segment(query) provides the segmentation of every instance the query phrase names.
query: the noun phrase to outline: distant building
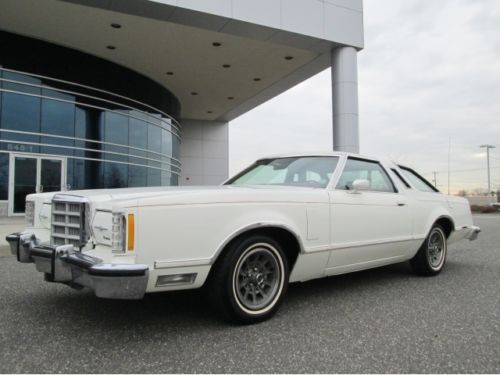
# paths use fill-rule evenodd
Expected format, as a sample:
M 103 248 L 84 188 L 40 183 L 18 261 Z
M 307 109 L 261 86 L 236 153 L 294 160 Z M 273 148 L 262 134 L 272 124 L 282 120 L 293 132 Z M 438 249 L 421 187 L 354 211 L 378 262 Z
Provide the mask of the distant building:
M 25 195 L 35 192 L 77 189 L 170 185 L 219 184 L 228 175 L 228 122 L 332 65 L 333 119 L 334 147 L 338 150 L 358 151 L 357 51 L 363 48 L 363 17 L 362 0 L 138 0 L 116 1 L 81 0 L 2 0 L 0 15 L 0 209 L 0 215 L 23 214 Z M 310 98 L 304 97 L 304 107 Z
M 494 196 L 466 196 L 465 198 L 468 200 L 471 205 L 486 206 L 490 205 L 496 202 L 497 202 L 497 198 Z

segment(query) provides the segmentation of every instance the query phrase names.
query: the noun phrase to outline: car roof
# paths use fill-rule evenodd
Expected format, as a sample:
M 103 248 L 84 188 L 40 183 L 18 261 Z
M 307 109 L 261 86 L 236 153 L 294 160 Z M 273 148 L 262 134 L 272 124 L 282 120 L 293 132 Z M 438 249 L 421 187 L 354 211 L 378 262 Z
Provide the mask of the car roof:
M 377 157 L 369 156 L 355 153 L 336 151 L 319 151 L 314 152 L 302 152 L 286 153 L 270 155 L 262 157 L 257 160 L 262 160 L 279 158 L 298 157 L 306 157 L 329 156 L 348 156 L 373 160 L 381 161 L 381 159 Z

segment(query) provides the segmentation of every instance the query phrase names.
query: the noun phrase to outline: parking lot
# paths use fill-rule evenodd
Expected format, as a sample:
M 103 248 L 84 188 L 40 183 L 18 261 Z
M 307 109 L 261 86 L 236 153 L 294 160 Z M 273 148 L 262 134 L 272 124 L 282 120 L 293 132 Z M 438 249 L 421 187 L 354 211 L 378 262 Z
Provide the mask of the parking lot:
M 450 248 L 447 266 L 440 276 L 429 278 L 415 277 L 404 264 L 292 285 L 280 311 L 272 320 L 253 326 L 239 326 L 229 325 L 216 319 L 199 292 L 168 293 L 149 295 L 142 301 L 117 301 L 96 299 L 89 291 L 77 292 L 65 286 L 45 283 L 33 265 L 18 264 L 12 256 L 0 257 L 0 372 L 102 372 L 421 372 L 500 372 L 500 215 L 480 215 L 473 219 L 484 230 L 477 241 L 461 243 Z

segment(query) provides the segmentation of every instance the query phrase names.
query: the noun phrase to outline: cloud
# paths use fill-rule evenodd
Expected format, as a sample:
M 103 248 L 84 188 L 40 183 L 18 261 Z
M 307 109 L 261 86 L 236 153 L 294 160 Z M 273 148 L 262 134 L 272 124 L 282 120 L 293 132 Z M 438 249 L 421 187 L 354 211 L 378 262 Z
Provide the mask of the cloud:
M 496 144 L 499 149 L 492 151 L 492 183 L 500 188 L 500 35 L 497 28 L 500 17 L 500 3 L 496 0 L 448 0 L 432 1 L 410 0 L 364 0 L 365 49 L 359 53 L 360 141 L 362 153 L 390 158 L 401 163 L 408 164 L 430 177 L 437 170 L 439 187 L 446 192 L 449 143 L 451 139 L 451 191 L 486 187 L 486 159 L 474 156 L 481 152 L 479 145 L 486 143 Z M 230 127 L 231 171 L 237 170 L 260 156 L 282 152 L 332 149 L 330 71 L 327 70 L 233 121 Z

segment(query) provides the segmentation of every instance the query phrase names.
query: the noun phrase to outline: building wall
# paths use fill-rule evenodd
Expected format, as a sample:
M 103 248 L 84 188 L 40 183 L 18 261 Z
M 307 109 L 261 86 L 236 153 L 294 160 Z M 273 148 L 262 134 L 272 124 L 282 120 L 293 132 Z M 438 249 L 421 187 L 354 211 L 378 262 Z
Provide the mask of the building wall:
M 466 196 L 465 198 L 468 200 L 471 205 L 487 206 L 497 202 L 497 198 L 492 196 Z
M 24 199 L 27 194 L 62 190 L 177 185 L 180 172 L 179 149 L 181 138 L 178 123 L 172 115 L 179 116 L 181 103 L 166 88 L 147 78 L 123 67 L 81 52 L 32 39 L 0 31 L 0 48 L 10 53 L 0 55 L 0 215 L 4 216 L 9 205 L 12 214 L 24 213 Z
M 183 21 L 185 16 L 183 9 L 199 11 L 208 14 L 205 20 L 206 28 L 215 28 L 219 31 L 239 34 L 243 34 L 251 28 L 245 25 L 239 21 L 298 34 L 295 39 L 299 40 L 301 35 L 317 38 L 362 48 L 364 44 L 363 27 L 363 5 L 362 0 L 227 0 L 212 0 L 208 1 L 192 0 L 150 0 L 154 2 L 169 5 L 178 8 L 173 10 L 170 17 L 172 21 Z M 253 36 L 261 36 L 264 40 L 271 36 L 263 29 L 259 32 L 252 31 Z M 227 19 L 227 22 L 219 21 L 209 17 L 214 15 Z M 276 34 L 272 38 L 292 38 L 292 36 Z M 201 25 L 203 20 L 198 20 Z
M 179 180 L 179 185 L 217 185 L 224 181 L 228 177 L 229 161 L 228 122 L 189 120 L 182 120 L 182 142 L 180 146 L 181 176 Z

